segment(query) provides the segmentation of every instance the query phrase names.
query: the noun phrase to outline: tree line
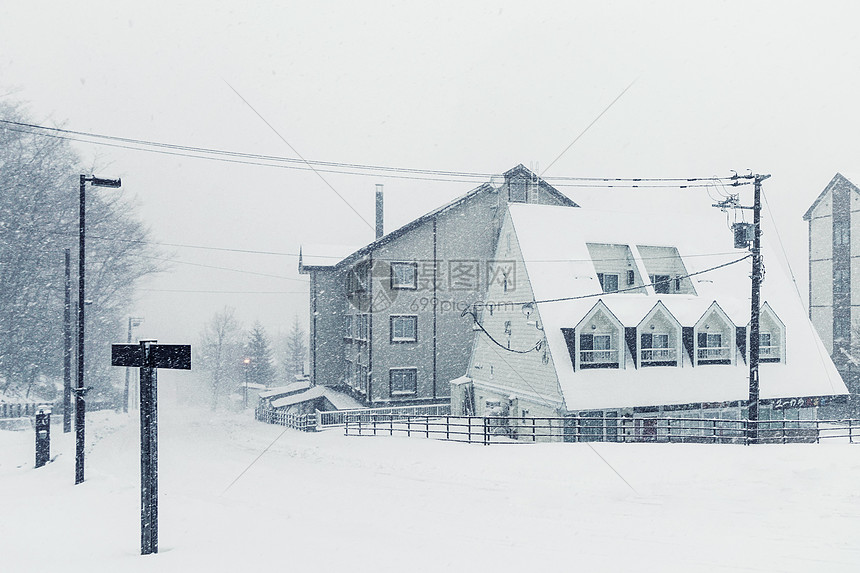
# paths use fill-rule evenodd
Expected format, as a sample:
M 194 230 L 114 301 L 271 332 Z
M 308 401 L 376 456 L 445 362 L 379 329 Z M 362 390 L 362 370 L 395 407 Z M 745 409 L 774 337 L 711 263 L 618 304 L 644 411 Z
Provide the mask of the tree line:
M 205 382 L 208 387 L 211 409 L 217 409 L 228 395 L 237 395 L 246 383 L 257 388 L 288 384 L 294 382 L 305 373 L 305 363 L 307 356 L 306 332 L 296 316 L 286 337 L 274 344 L 260 322 L 255 322 L 249 330 L 244 330 L 232 307 L 225 307 L 213 315 L 202 330 L 195 359 L 205 374 Z
M 55 398 L 62 383 L 64 357 L 65 249 L 71 250 L 72 300 L 76 304 L 77 285 L 79 175 L 94 173 L 94 166 L 85 166 L 66 140 L 37 135 L 14 127 L 0 127 L 0 392 L 6 395 L 50 400 Z M 148 244 L 149 231 L 136 217 L 134 206 L 123 189 L 104 189 L 87 193 L 86 316 L 86 384 L 94 388 L 89 397 L 97 399 L 116 399 L 119 395 L 111 383 L 110 364 L 110 343 L 119 339 L 124 318 L 133 299 L 135 285 L 143 277 L 158 271 L 157 249 Z M 30 120 L 19 105 L 0 102 L 0 117 L 25 123 Z M 73 305 L 71 322 L 75 324 L 75 309 Z

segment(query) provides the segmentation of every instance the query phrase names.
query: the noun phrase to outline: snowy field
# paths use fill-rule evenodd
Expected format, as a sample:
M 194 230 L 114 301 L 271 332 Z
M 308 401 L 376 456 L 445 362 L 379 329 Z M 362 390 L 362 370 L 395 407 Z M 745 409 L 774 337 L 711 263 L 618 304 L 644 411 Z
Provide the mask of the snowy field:
M 151 571 L 155 572 L 234 571 L 512 571 L 574 570 L 579 571 L 857 571 L 860 566 L 860 447 L 844 444 L 754 446 L 651 444 L 549 444 L 488 447 L 401 437 L 344 437 L 340 431 L 308 434 L 253 422 L 251 416 L 163 407 L 160 418 L 160 554 L 139 556 L 139 443 L 136 417 L 101 411 L 88 416 L 87 482 L 74 487 L 74 436 L 53 425 L 52 464 L 33 470 L 33 431 L 0 431 L 0 571 Z M 274 439 L 276 443 L 231 486 Z

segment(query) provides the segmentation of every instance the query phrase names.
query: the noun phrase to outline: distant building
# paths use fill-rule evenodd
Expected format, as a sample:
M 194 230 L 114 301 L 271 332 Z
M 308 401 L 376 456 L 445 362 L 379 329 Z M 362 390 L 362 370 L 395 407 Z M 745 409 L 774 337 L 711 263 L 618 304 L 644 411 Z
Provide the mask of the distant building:
M 860 337 L 860 312 L 856 311 L 860 303 L 860 188 L 838 172 L 812 204 L 803 217 L 809 224 L 809 315 L 836 366 L 852 393 L 860 393 L 860 359 L 857 348 Z
M 460 315 L 465 307 L 483 298 L 488 283 L 508 280 L 505 261 L 493 260 L 500 225 L 509 203 L 535 203 L 576 207 L 575 203 L 521 165 L 504 174 L 504 183 L 494 187 L 488 183 L 390 233 L 381 235 L 382 221 L 377 219 L 377 240 L 359 249 L 303 246 L 298 271 L 310 275 L 310 374 L 313 384 L 346 388 L 366 405 L 411 404 L 449 398 L 449 381 L 465 371 L 472 348 L 473 339 L 470 321 Z
M 489 284 L 485 302 L 476 315 L 486 332 L 478 331 L 466 375 L 452 383 L 452 413 L 500 414 L 517 418 L 553 416 L 615 419 L 627 415 L 648 431 L 648 418 L 663 416 L 694 418 L 745 419 L 747 412 L 750 344 L 760 344 L 760 420 L 815 418 L 818 409 L 847 402 L 847 390 L 808 319 L 790 280 L 773 264 L 763 284 L 759 341 L 750 341 L 750 264 L 744 249 L 731 252 L 731 233 L 718 221 L 668 213 L 626 213 L 536 205 L 511 205 L 503 222 L 494 258 L 513 262 L 508 282 Z

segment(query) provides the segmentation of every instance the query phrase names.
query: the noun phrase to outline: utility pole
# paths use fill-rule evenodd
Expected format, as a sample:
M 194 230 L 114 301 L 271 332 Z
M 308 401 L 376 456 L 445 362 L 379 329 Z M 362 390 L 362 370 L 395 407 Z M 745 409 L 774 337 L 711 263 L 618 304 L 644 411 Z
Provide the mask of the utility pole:
M 748 416 L 749 425 L 748 432 L 749 443 L 757 443 L 758 439 L 759 374 L 760 318 L 760 288 L 762 280 L 762 263 L 760 239 L 761 233 L 761 182 L 771 176 L 769 175 L 754 174 L 754 183 L 753 226 L 751 309 L 749 353 L 750 361 Z
M 71 287 L 70 264 L 70 249 L 66 248 L 65 253 L 65 291 L 64 314 L 64 380 L 63 403 L 63 429 L 64 433 L 70 433 L 71 429 L 71 356 L 72 352 L 71 327 Z
M 731 177 L 733 186 L 740 185 L 739 179 L 752 179 L 754 186 L 754 198 L 752 207 L 738 204 L 738 195 L 732 195 L 714 206 L 725 210 L 729 208 L 740 209 L 748 209 L 753 211 L 753 224 L 739 223 L 733 225 L 735 233 L 735 247 L 740 248 L 744 246 L 750 247 L 752 259 L 751 290 L 751 308 L 749 342 L 749 383 L 747 444 L 758 443 L 758 416 L 760 380 L 759 376 L 760 334 L 760 290 L 762 281 L 761 230 L 761 183 L 771 176 L 767 174 L 753 174 L 740 176 L 736 174 Z

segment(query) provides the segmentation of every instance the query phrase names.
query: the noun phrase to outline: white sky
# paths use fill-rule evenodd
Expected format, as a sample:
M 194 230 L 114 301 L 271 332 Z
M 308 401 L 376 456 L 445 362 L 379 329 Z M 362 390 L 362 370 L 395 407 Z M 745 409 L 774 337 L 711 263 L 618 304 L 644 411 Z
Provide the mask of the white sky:
M 538 4 L 436 2 L 431 4 L 322 2 L 47 2 L 9 0 L 0 5 L 0 95 L 25 102 L 37 123 L 118 136 L 292 157 L 292 151 L 227 87 L 227 81 L 306 158 L 381 165 L 500 173 L 519 163 L 546 166 L 632 81 L 635 85 L 546 174 L 552 176 L 711 176 L 750 169 L 774 175 L 764 186 L 803 293 L 806 289 L 806 227 L 800 216 L 837 171 L 858 172 L 860 53 L 856 30 L 860 6 L 851 3 L 657 2 L 547 2 Z M 82 155 L 103 165 L 100 176 L 122 176 L 125 189 L 138 198 L 142 216 L 158 241 L 296 253 L 301 243 L 364 244 L 373 233 L 316 175 L 300 171 L 230 164 L 75 144 Z M 139 334 L 166 342 L 193 342 L 204 321 L 224 305 L 234 306 L 246 325 L 258 318 L 273 333 L 286 330 L 294 313 L 307 317 L 307 279 L 297 274 L 295 258 L 175 249 L 177 260 L 291 277 L 287 280 L 181 265 L 143 286 L 155 289 L 258 291 L 292 291 L 281 295 L 142 292 L 133 312 L 147 318 Z M 374 183 L 385 182 L 387 231 L 470 189 L 475 185 L 331 175 L 327 181 L 372 222 Z M 682 201 L 682 209 L 707 208 L 712 202 L 703 191 L 639 192 L 646 201 Z M 615 204 L 627 203 L 631 194 L 561 189 L 585 207 L 603 196 Z M 773 223 L 766 219 L 764 231 L 773 238 Z

